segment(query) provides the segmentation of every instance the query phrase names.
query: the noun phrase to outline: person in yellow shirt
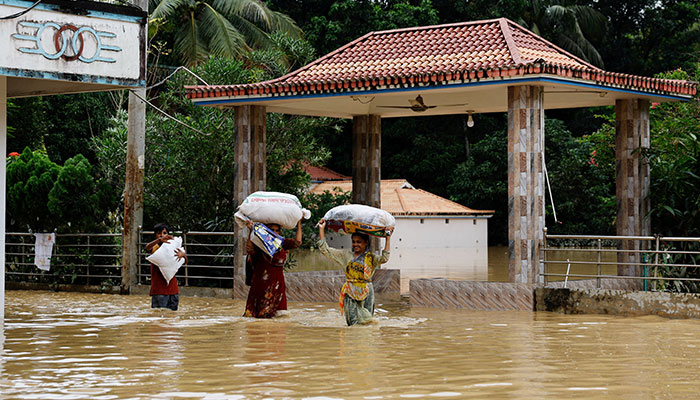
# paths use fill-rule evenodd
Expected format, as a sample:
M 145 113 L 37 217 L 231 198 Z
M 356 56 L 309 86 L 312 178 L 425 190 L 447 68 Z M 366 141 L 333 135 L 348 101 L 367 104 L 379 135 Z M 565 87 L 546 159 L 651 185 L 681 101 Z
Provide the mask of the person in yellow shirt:
M 352 250 L 336 249 L 329 247 L 325 239 L 325 233 L 326 221 L 322 219 L 318 224 L 319 230 L 319 236 L 318 247 L 321 253 L 345 269 L 346 281 L 342 287 L 339 302 L 340 308 L 345 317 L 348 326 L 367 323 L 372 319 L 374 312 L 374 292 L 372 282 L 372 278 L 376 269 L 382 264 L 388 262 L 390 254 L 390 238 L 393 228 L 388 229 L 390 234 L 386 236 L 384 249 L 379 256 L 369 251 L 369 236 L 362 233 L 352 233 Z

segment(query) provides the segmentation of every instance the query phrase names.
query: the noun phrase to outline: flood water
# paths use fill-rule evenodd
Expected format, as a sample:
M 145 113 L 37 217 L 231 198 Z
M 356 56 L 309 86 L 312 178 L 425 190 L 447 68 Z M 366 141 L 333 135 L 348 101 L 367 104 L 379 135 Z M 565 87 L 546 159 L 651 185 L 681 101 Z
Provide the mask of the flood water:
M 288 315 L 270 320 L 242 319 L 243 301 L 181 297 L 181 311 L 150 310 L 148 297 L 44 292 L 8 291 L 5 326 L 0 332 L 0 399 L 370 399 L 511 398 L 515 399 L 696 397 L 700 387 L 698 367 L 700 356 L 700 322 L 692 320 L 669 320 L 658 317 L 629 318 L 591 315 L 570 316 L 547 313 L 453 311 L 410 307 L 405 303 L 379 304 L 375 324 L 347 328 L 333 304 L 290 303 Z

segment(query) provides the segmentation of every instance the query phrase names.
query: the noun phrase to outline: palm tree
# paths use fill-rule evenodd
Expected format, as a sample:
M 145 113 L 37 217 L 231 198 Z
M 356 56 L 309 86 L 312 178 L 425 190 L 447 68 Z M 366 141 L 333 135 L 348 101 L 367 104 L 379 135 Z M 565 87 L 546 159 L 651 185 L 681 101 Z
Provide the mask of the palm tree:
M 203 62 L 209 55 L 235 57 L 245 53 L 252 48 L 266 48 L 272 45 L 268 34 L 274 32 L 282 32 L 298 38 L 301 34 L 301 30 L 289 17 L 284 14 L 270 10 L 261 0 L 149 0 L 150 18 L 149 23 L 154 27 L 169 25 L 173 28 L 173 50 L 185 65 L 190 66 Z
M 573 54 L 591 63 L 600 67 L 604 66 L 602 58 L 590 40 L 601 40 L 606 30 L 607 18 L 600 12 L 588 6 L 576 4 L 569 0 L 531 0 L 529 9 L 524 14 L 519 22 L 527 27 L 535 33 L 551 40 L 556 44 Z

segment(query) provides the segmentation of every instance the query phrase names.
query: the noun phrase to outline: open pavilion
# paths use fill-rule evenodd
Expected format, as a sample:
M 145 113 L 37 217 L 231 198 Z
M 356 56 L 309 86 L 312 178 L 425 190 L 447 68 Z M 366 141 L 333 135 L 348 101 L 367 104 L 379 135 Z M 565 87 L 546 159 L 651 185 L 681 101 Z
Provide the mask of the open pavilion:
M 650 146 L 649 103 L 688 100 L 697 93 L 697 83 L 644 77 L 605 71 L 567 52 L 508 19 L 489 20 L 393 30 L 369 33 L 295 71 L 276 79 L 252 84 L 191 86 L 186 87 L 188 97 L 198 105 L 234 109 L 238 133 L 236 200 L 241 201 L 251 192 L 265 189 L 265 116 L 268 112 L 353 119 L 353 201 L 379 207 L 381 168 L 381 119 L 423 115 L 504 112 L 508 114 L 508 196 L 509 280 L 516 283 L 537 283 L 544 224 L 544 110 L 553 109 L 614 105 L 616 113 L 617 233 L 623 236 L 650 235 L 649 221 L 644 218 L 648 210 L 649 168 L 636 150 Z M 619 273 L 626 276 L 634 272 L 628 268 L 619 265 Z

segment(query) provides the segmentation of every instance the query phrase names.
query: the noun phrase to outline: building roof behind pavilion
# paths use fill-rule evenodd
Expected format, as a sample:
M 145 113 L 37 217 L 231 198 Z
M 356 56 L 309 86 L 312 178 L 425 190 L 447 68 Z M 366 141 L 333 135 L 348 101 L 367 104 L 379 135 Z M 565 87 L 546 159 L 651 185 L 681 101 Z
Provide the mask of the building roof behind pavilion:
M 458 215 L 489 216 L 493 214 L 495 210 L 475 210 L 413 186 L 406 179 L 383 179 L 380 184 L 380 194 L 381 208 L 393 215 L 399 216 L 403 215 L 408 216 L 454 216 Z M 342 181 L 326 181 L 315 186 L 311 191 L 317 194 L 321 194 L 327 191 L 334 193 L 348 192 L 352 191 L 352 179 Z
M 324 166 L 313 166 L 308 164 L 304 166 L 304 171 L 309 174 L 312 182 L 338 181 L 339 180 L 348 180 L 352 179 L 350 176 L 344 175 L 330 169 Z
M 373 32 L 365 35 L 299 69 L 279 78 L 259 83 L 230 85 L 186 86 L 187 94 L 190 99 L 209 98 L 233 98 L 251 96 L 266 98 L 295 96 L 307 94 L 327 94 L 406 87 L 447 85 L 486 80 L 515 78 L 542 74 L 587 81 L 595 85 L 631 89 L 644 92 L 685 97 L 694 96 L 697 91 L 697 83 L 685 81 L 642 77 L 605 71 L 569 53 L 508 19 L 499 19 Z

